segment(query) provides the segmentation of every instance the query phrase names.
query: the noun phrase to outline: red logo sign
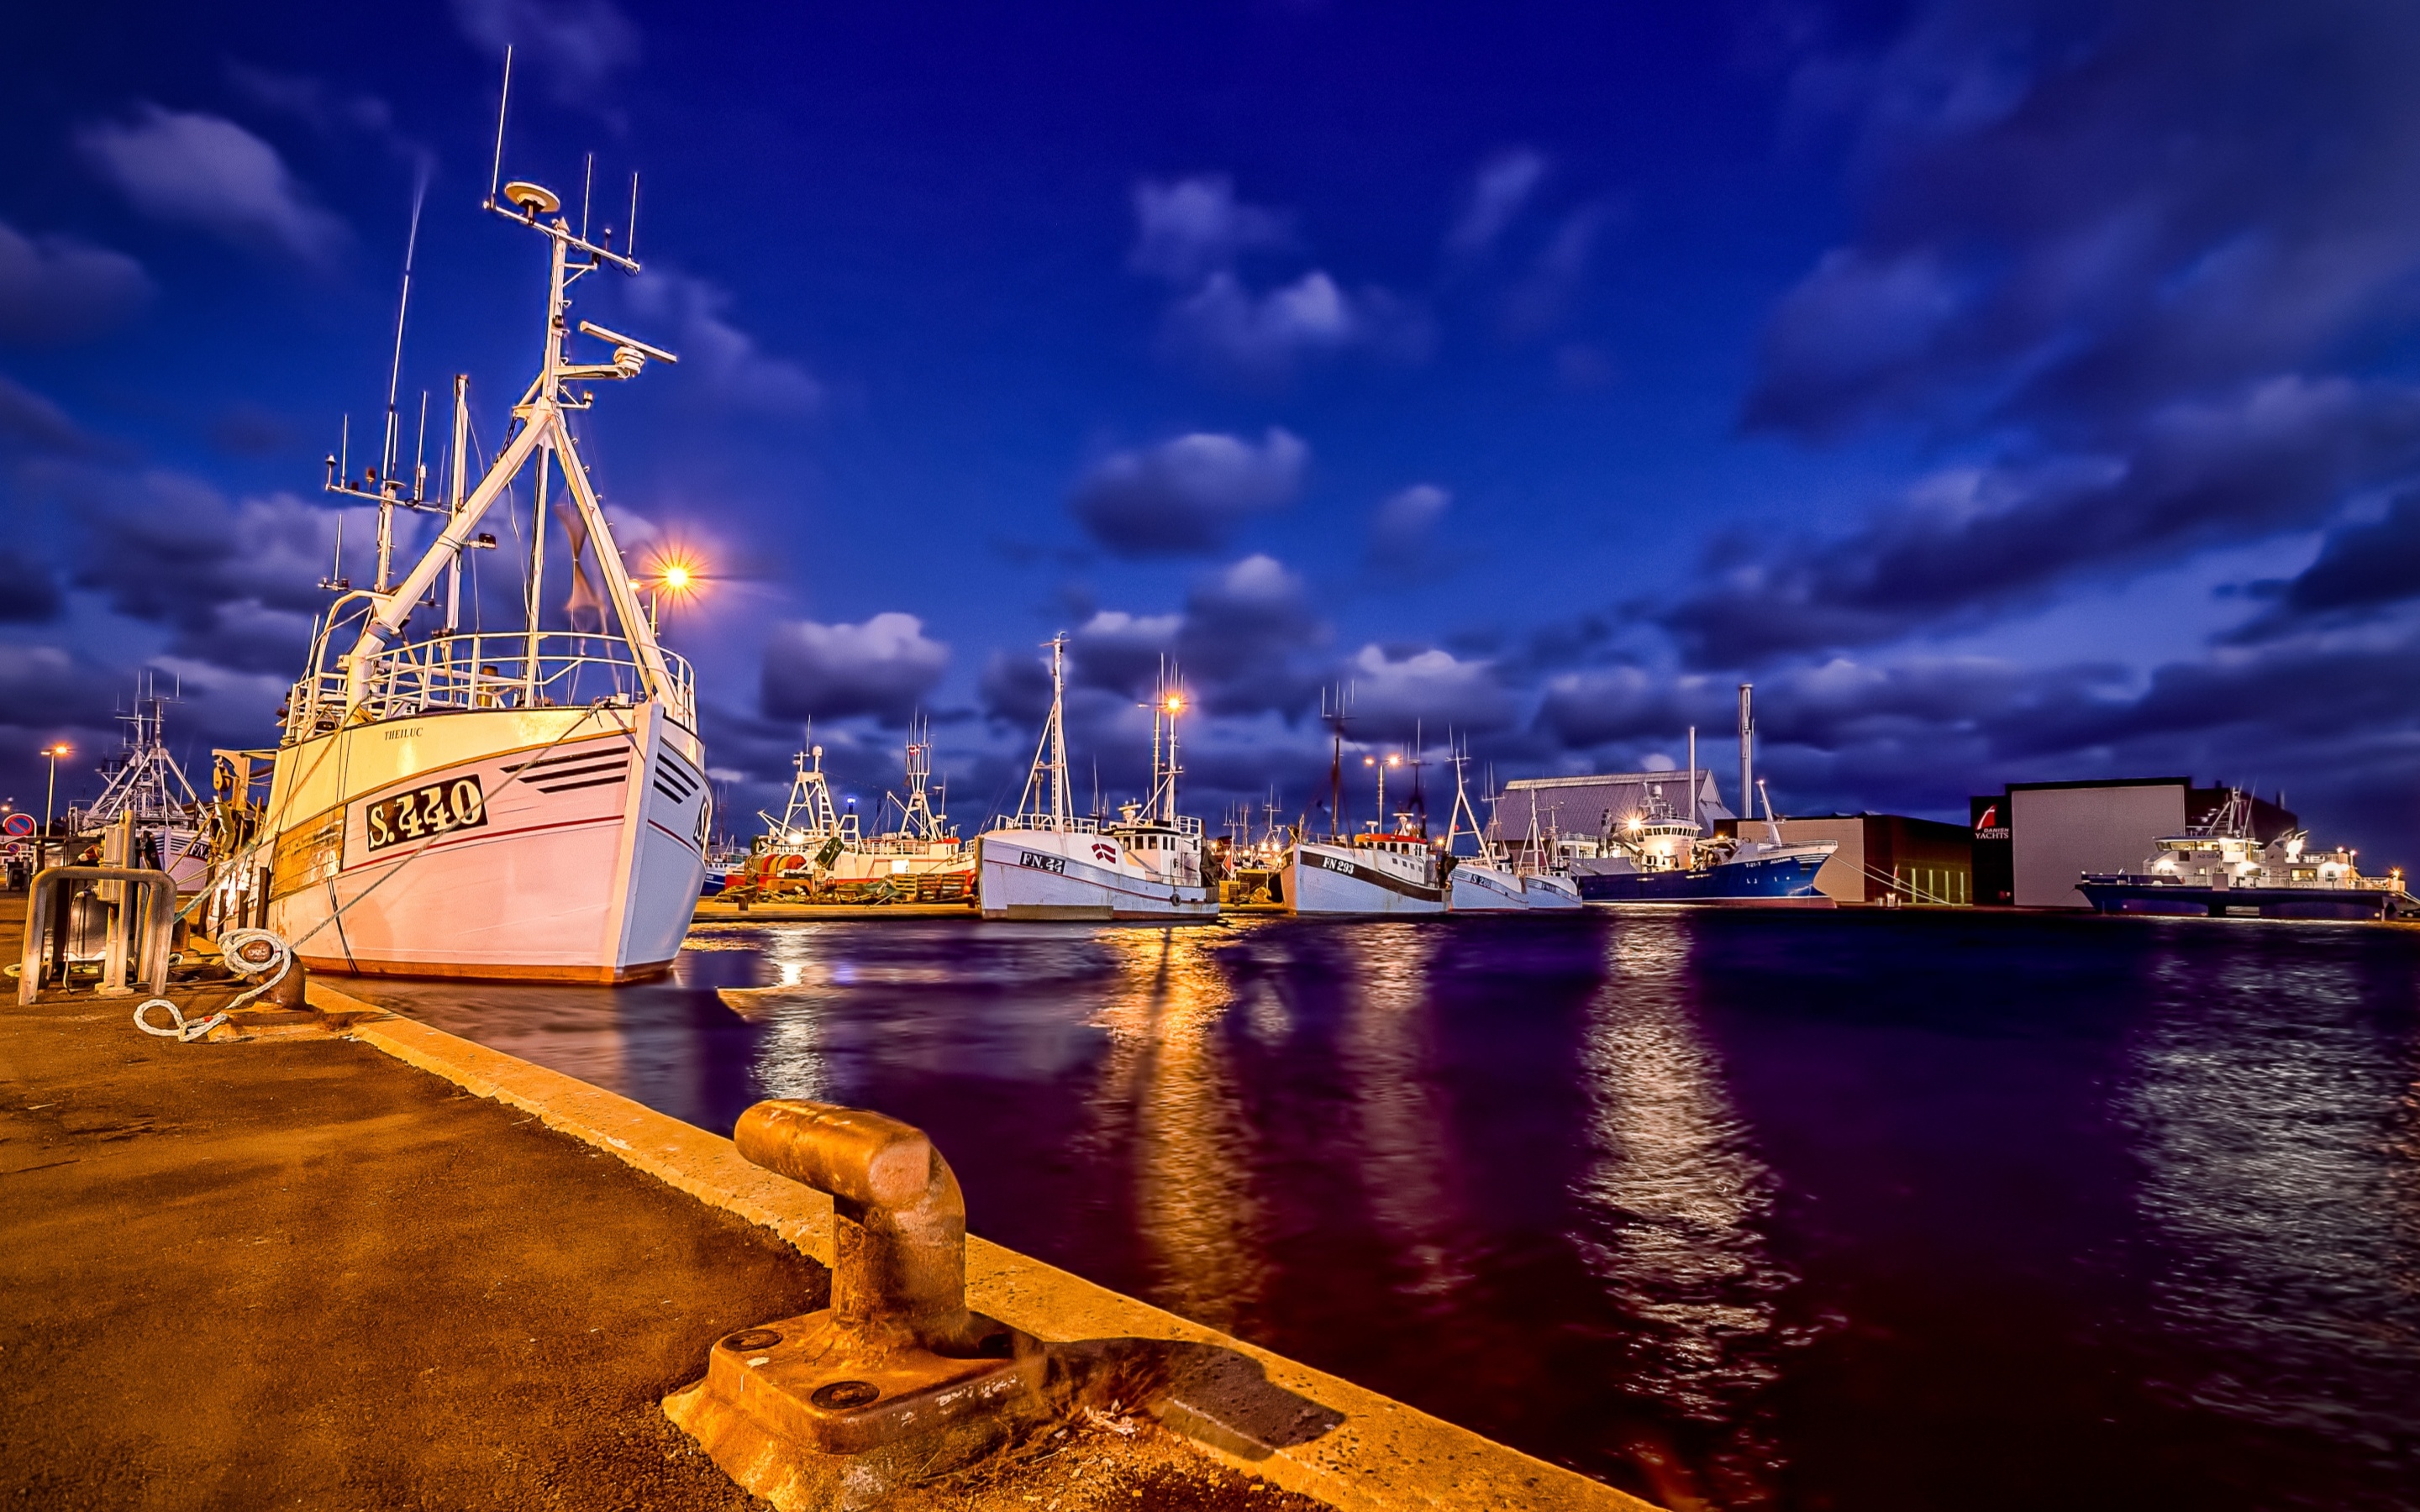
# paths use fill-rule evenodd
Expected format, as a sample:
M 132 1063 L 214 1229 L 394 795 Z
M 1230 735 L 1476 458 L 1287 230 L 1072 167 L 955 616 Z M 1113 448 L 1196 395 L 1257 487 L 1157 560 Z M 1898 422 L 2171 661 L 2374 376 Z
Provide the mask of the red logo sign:
M 1113 862 L 1117 859 L 1118 854 L 1116 846 L 1106 842 L 1096 841 L 1092 844 L 1093 854 L 1097 860 L 1104 862 Z

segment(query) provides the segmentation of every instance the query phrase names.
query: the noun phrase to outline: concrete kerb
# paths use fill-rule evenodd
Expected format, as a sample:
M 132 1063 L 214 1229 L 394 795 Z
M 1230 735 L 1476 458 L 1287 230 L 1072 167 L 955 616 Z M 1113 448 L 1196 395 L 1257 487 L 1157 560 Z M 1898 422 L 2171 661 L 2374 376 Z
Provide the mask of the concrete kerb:
M 1440 1512 L 1526 1507 L 1654 1512 L 1652 1504 L 1383 1396 L 970 1235 L 966 1257 L 968 1305 L 1048 1342 L 1147 1341 L 1157 1352 L 1169 1384 L 1158 1416 L 1214 1460 L 1343 1509 L 1431 1508 Z M 729 1141 L 604 1089 L 368 1005 L 314 979 L 308 989 L 311 1005 L 332 1014 L 369 1012 L 348 1030 L 350 1036 L 477 1095 L 513 1105 L 707 1204 L 768 1227 L 823 1265 L 833 1260 L 830 1198 L 750 1164 Z

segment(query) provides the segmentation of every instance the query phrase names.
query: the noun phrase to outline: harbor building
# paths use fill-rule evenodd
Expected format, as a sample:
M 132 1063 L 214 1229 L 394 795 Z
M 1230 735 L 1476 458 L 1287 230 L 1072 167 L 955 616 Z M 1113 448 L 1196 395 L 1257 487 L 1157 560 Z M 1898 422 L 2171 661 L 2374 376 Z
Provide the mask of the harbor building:
M 1864 812 L 1785 818 L 1776 821 L 1783 843 L 1798 844 L 1832 841 L 1838 847 L 1815 877 L 1818 890 L 1843 904 L 1884 904 L 1895 898 L 1901 904 L 1964 906 L 1975 903 L 1975 845 L 1966 828 L 1955 824 L 1896 814 Z M 1744 826 L 1738 820 L 1724 820 L 1716 825 L 1717 835 L 1734 835 Z M 1750 838 L 1765 836 L 1765 821 L 1755 818 L 1744 825 Z
M 1970 797 L 1975 901 L 1985 905 L 2081 909 L 2090 905 L 2076 885 L 2085 872 L 2119 873 L 2141 871 L 2162 839 L 2209 820 L 2228 799 L 2231 790 L 2223 786 L 2196 787 L 2185 776 L 2011 784 L 1999 793 Z M 2255 835 L 2263 842 L 2297 827 L 2297 817 L 2275 801 L 2250 799 Z

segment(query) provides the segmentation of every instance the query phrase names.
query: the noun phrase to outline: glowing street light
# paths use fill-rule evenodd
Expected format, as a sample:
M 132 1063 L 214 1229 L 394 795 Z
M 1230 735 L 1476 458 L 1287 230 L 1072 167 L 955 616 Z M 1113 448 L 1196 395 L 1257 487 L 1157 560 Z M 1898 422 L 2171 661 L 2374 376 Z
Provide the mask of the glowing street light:
M 43 833 L 47 835 L 51 830 L 54 806 L 56 764 L 59 759 L 71 754 L 70 748 L 62 742 L 42 748 L 39 753 L 49 761 L 49 778 Z
M 701 586 L 701 576 L 695 564 L 680 559 L 673 559 L 659 564 L 655 581 L 649 584 L 649 614 L 651 630 L 659 627 L 659 599 L 660 594 L 669 594 L 676 598 L 685 597 Z

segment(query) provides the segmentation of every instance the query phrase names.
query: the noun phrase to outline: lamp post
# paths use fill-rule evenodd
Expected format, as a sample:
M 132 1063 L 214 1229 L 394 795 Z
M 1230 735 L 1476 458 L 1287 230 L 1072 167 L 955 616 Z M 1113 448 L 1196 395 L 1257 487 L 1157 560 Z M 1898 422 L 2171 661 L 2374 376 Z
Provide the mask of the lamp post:
M 42 748 L 39 753 L 45 756 L 49 764 L 49 778 L 45 810 L 44 835 L 48 834 L 52 825 L 54 807 L 56 763 L 58 759 L 71 754 L 70 748 L 64 743 L 57 743 Z

